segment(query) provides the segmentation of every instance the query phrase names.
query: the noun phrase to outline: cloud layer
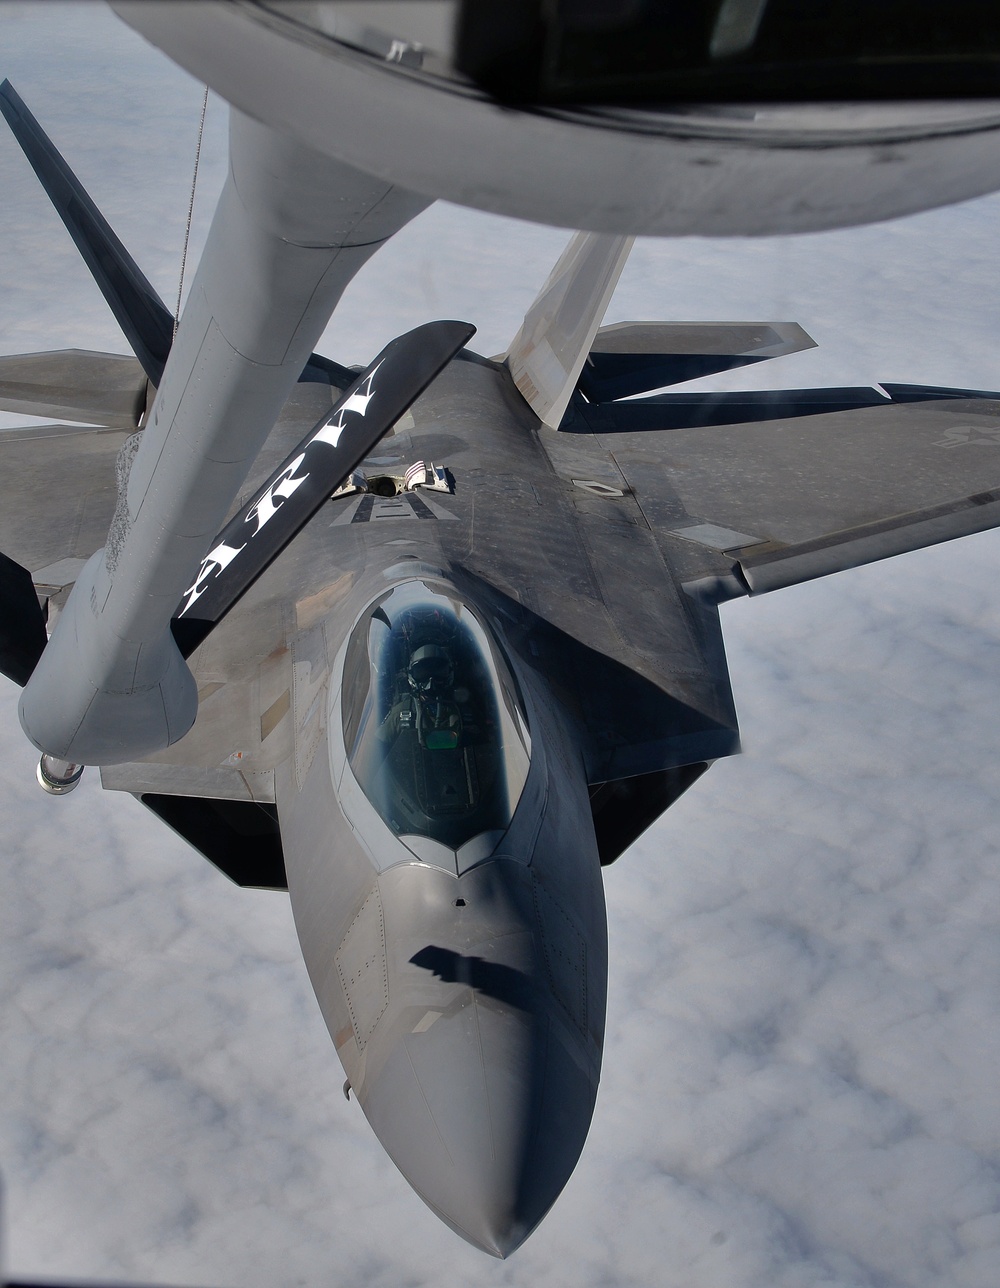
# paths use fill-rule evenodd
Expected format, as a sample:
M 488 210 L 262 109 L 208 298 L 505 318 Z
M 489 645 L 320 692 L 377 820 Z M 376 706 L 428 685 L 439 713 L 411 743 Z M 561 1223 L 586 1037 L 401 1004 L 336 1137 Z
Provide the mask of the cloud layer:
M 340 1087 L 342 1074 L 308 985 L 284 896 L 236 890 L 127 796 L 101 792 L 93 774 L 65 801 L 45 799 L 33 782 L 34 756 L 18 729 L 14 686 L 0 692 L 0 773 L 4 826 L 0 865 L 0 1164 L 5 1180 L 5 1267 L 22 1275 L 104 1276 L 193 1285 L 619 1285 L 673 1288 L 993 1288 L 1000 1271 L 1000 835 L 1000 601 L 997 534 L 987 534 L 723 610 L 746 754 L 718 764 L 606 874 L 612 952 L 606 1067 L 595 1122 L 580 1165 L 549 1218 L 510 1263 L 492 1263 L 458 1241 L 413 1197 Z M 608 318 L 794 318 L 820 342 L 820 349 L 715 380 L 712 387 L 915 381 L 987 388 L 1000 385 L 995 234 L 1000 201 L 992 198 L 884 226 L 792 240 L 640 242 L 613 301 Z M 0 6 L 2 65 L 172 308 L 201 92 L 101 8 Z M 431 209 L 374 258 L 345 298 L 320 348 L 343 362 L 364 361 L 393 335 L 431 316 L 469 317 L 487 354 L 504 349 L 567 234 L 442 207 Z M 0 132 L 0 352 L 79 346 L 124 351 L 114 322 L 12 140 Z M 225 110 L 212 101 L 193 237 L 195 261 L 225 166 Z

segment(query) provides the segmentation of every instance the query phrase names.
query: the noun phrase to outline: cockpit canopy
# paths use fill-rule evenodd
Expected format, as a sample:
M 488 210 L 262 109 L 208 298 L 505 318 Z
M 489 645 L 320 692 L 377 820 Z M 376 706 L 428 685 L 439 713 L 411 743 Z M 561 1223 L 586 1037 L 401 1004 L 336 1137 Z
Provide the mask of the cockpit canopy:
M 348 762 L 362 790 L 390 829 L 400 837 L 426 837 L 454 851 L 476 837 L 500 836 L 509 825 L 527 777 L 531 742 L 519 691 L 502 652 L 478 614 L 449 591 L 410 581 L 386 593 L 363 616 L 349 639 L 343 677 L 343 730 Z

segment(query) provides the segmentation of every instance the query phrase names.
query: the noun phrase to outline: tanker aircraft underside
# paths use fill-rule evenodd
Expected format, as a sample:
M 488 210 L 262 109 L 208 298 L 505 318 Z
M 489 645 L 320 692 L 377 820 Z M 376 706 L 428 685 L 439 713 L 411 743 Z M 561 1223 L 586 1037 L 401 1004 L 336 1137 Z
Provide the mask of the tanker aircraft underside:
M 234 112 L 231 177 L 176 338 L 168 311 L 12 88 L 4 83 L 0 106 L 132 343 L 135 357 L 74 350 L 0 358 L 0 408 L 57 418 L 53 427 L 0 433 L 1 668 L 22 686 L 21 722 L 41 753 L 40 782 L 54 793 L 72 788 L 85 764 L 99 766 L 104 788 L 130 792 L 238 884 L 288 892 L 308 972 L 352 1091 L 382 1144 L 419 1196 L 463 1238 L 499 1257 L 519 1246 L 555 1201 L 580 1156 L 595 1105 L 605 1024 L 608 946 L 601 866 L 612 862 L 713 763 L 739 750 L 718 605 L 1000 524 L 1000 394 L 911 385 L 703 395 L 669 391 L 689 379 L 812 347 L 802 328 L 786 322 L 600 324 L 631 242 L 612 232 L 575 234 L 503 358 L 476 355 L 467 323 L 433 321 L 392 343 L 361 373 L 310 352 L 340 291 L 367 256 L 427 201 L 272 137 L 261 124 Z M 251 177 L 280 172 L 284 205 Z M 261 280 L 283 297 L 253 314 Z

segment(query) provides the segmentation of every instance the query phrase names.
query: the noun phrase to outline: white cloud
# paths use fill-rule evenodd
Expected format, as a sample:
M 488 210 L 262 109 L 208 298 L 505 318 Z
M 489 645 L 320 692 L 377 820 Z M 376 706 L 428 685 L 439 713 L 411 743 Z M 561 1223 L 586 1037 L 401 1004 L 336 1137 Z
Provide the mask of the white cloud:
M 343 1076 L 306 980 L 285 898 L 234 889 L 129 798 L 101 793 L 92 774 L 72 797 L 52 802 L 33 783 L 33 756 L 17 726 L 14 686 L 3 685 L 0 737 L 4 832 L 0 868 L 0 1164 L 6 1180 L 6 1266 L 22 1275 L 66 1274 L 194 1284 L 633 1285 L 703 1288 L 993 1288 L 1000 1265 L 1000 989 L 999 766 L 1000 536 L 987 534 L 723 610 L 746 755 L 718 765 L 606 875 L 612 943 L 606 1075 L 584 1158 L 549 1218 L 510 1263 L 494 1264 L 458 1241 L 411 1194 L 340 1087 Z M 989 199 L 878 228 L 789 240 L 640 242 L 612 305 L 612 318 L 794 318 L 821 342 L 818 350 L 717 379 L 717 386 L 905 381 L 997 387 L 995 228 L 1000 201 Z M 4 5 L 0 14 L 6 73 L 53 135 L 172 308 L 200 98 L 198 89 L 102 10 Z M 441 207 L 422 217 L 373 260 L 349 292 L 320 347 L 344 362 L 365 360 L 392 335 L 431 316 L 469 316 L 487 353 L 503 348 L 567 235 Z M 0 350 L 75 346 L 123 350 L 124 341 L 12 141 L 0 131 Z M 212 105 L 194 242 L 197 254 L 224 166 L 224 112 Z

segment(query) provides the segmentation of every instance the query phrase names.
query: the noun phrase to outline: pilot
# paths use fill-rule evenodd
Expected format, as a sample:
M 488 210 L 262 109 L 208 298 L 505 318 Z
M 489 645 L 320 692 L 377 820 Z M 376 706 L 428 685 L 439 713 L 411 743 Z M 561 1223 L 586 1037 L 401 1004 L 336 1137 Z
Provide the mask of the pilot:
M 424 644 L 414 650 L 409 659 L 406 675 L 409 691 L 394 703 L 382 724 L 379 733 L 380 740 L 392 743 L 406 729 L 416 729 L 420 745 L 430 750 L 442 750 L 457 747 L 461 732 L 461 715 L 453 697 L 454 669 L 449 651 L 440 644 Z
M 410 689 L 415 694 L 431 696 L 440 698 L 451 692 L 454 682 L 454 670 L 449 652 L 444 646 L 436 644 L 426 644 L 413 651 L 408 664 L 407 677 Z

